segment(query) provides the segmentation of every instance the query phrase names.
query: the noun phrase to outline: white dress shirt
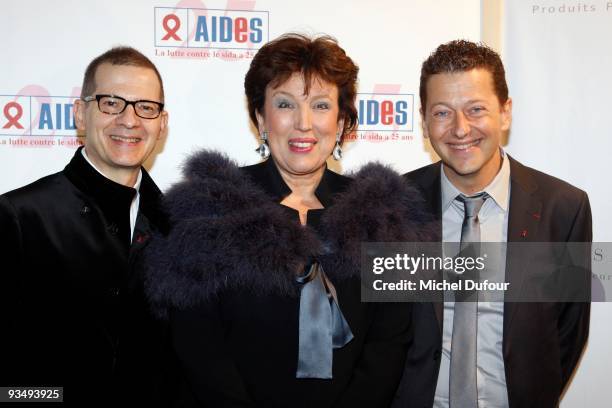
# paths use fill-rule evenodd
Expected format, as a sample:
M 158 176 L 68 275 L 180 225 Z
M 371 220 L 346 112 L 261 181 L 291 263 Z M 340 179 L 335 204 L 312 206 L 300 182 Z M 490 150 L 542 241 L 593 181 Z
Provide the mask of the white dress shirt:
M 477 380 L 478 406 L 482 408 L 508 408 L 508 400 L 502 347 L 503 341 L 503 302 L 487 302 L 483 301 L 478 303 L 477 328 Z M 482 242 L 507 243 L 508 213 L 510 190 L 510 172 L 509 161 L 502 149 L 502 164 L 500 170 L 492 182 L 483 190 L 489 196 L 478 213 Z M 460 242 L 464 211 L 464 204 L 454 199 L 461 193 L 446 176 L 442 164 L 441 179 L 441 193 L 443 242 Z M 434 402 L 435 408 L 449 408 L 450 363 L 452 350 L 452 337 L 454 310 L 454 302 L 444 301 L 443 337 L 441 362 Z M 495 244 L 487 247 L 489 257 L 485 263 L 487 272 L 503 278 L 505 271 L 505 244 Z

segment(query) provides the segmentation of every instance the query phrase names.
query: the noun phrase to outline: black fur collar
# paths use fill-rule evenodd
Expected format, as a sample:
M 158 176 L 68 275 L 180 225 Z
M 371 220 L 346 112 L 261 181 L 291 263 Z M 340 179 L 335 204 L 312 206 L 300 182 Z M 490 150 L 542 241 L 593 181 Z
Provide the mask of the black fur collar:
M 165 198 L 165 204 L 171 217 L 172 229 L 166 237 L 155 236 L 147 248 L 146 279 L 145 283 L 148 296 L 158 314 L 165 316 L 168 308 L 187 308 L 212 297 L 227 288 L 249 288 L 259 294 L 275 293 L 290 296 L 297 295 L 295 277 L 312 258 L 319 258 L 333 283 L 360 275 L 360 242 L 421 241 L 426 214 L 418 191 L 392 170 L 379 164 L 368 164 L 352 176 L 353 180 L 345 190 L 336 196 L 334 204 L 325 210 L 321 220 L 321 238 L 309 228 L 302 227 L 296 220 L 289 218 L 280 206 L 224 155 L 203 150 L 190 158 L 184 169 L 185 180 L 171 188 Z

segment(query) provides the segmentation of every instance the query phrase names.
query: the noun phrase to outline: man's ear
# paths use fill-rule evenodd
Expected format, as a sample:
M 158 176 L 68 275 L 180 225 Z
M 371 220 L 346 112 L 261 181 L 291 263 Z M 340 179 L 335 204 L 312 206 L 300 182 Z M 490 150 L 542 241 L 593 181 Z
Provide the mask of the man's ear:
M 161 139 L 165 133 L 164 133 L 167 127 L 168 121 L 168 112 L 164 110 L 161 114 L 160 117 L 161 122 L 160 123 L 160 131 L 157 140 Z
M 419 110 L 421 120 L 421 124 L 423 136 L 424 138 L 428 138 L 429 137 L 426 124 L 425 117 L 422 106 Z
M 86 115 L 87 103 L 80 99 L 76 99 L 74 103 L 73 110 L 75 121 L 76 126 L 79 131 L 84 131 L 86 127 Z
M 505 103 L 501 106 L 501 122 L 502 120 L 501 127 L 502 131 L 506 131 L 510 128 L 512 120 L 512 99 L 508 98 Z

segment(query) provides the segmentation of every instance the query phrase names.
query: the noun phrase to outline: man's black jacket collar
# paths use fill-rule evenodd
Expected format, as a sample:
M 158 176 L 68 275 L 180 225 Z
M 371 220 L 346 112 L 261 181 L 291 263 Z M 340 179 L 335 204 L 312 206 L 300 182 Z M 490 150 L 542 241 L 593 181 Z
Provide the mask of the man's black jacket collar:
M 81 151 L 84 147 L 79 147 L 73 157 L 64 170 L 66 177 L 82 192 L 89 197 L 107 213 L 116 214 L 118 210 L 124 216 L 129 216 L 129 208 L 136 193 L 136 189 L 119 184 L 107 178 L 101 174 L 87 162 Z M 139 191 L 140 195 L 140 205 L 139 212 L 143 213 L 153 224 L 165 230 L 165 216 L 160 208 L 161 192 L 145 169 L 141 167 L 142 177 Z

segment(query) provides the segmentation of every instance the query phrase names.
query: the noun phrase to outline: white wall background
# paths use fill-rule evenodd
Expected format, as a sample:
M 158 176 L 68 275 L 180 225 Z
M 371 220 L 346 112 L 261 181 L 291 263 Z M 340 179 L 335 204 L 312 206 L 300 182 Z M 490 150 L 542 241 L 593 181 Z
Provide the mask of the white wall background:
M 510 91 L 514 104 L 514 118 L 507 150 L 526 164 L 563 179 L 588 192 L 593 213 L 594 242 L 612 242 L 612 191 L 610 187 L 610 153 L 612 149 L 612 131 L 610 127 L 610 96 L 612 89 L 612 1 L 596 0 L 580 2 L 557 0 L 533 1 L 505 1 L 502 10 L 502 45 Z M 609 350 L 612 333 L 612 303 L 593 303 L 589 343 L 573 382 L 562 403 L 562 407 L 610 407 L 608 379 L 612 370 L 612 357 Z M 611 276 L 609 252 L 602 273 Z M 600 266 L 594 260 L 594 266 L 601 270 Z

